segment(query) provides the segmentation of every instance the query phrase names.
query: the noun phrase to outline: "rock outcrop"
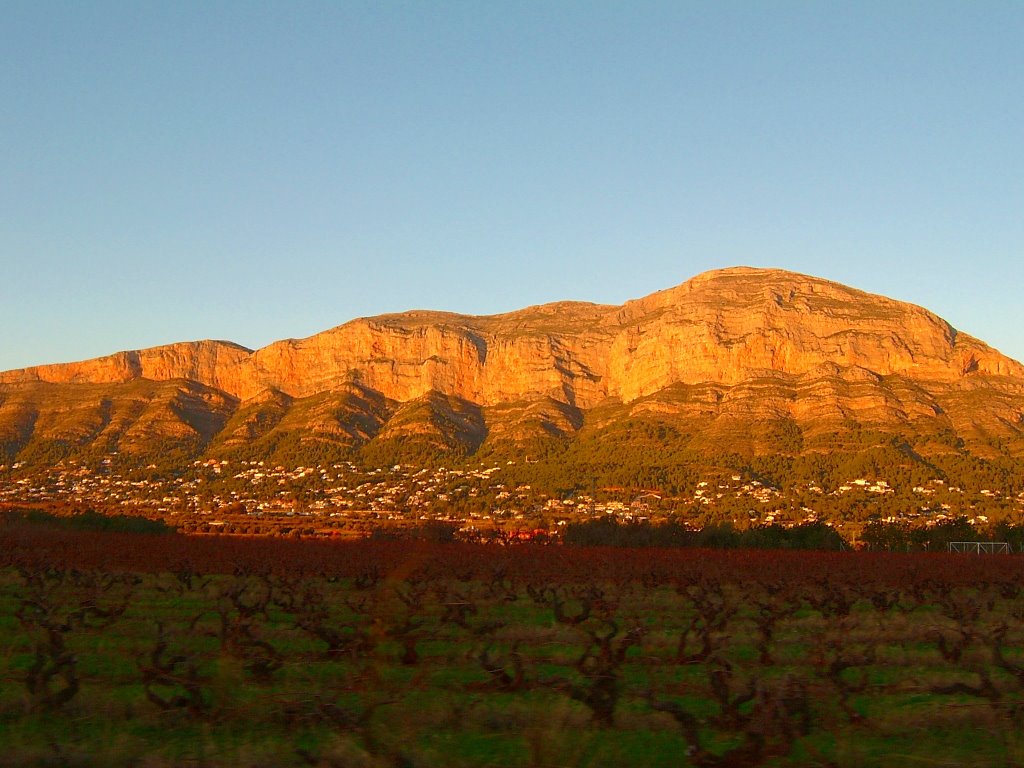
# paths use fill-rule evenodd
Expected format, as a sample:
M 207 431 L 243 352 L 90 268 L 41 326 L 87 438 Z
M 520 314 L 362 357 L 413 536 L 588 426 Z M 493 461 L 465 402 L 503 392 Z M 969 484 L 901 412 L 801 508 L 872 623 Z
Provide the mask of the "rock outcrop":
M 629 402 L 676 383 L 738 383 L 768 372 L 801 376 L 828 366 L 863 369 L 879 376 L 897 375 L 937 382 L 952 382 L 974 373 L 1024 378 L 1024 367 L 920 307 L 865 293 L 824 280 L 778 270 L 735 268 L 702 274 L 677 287 L 616 307 L 564 302 L 484 318 L 420 311 L 355 320 L 305 339 L 280 341 L 255 351 L 228 342 L 208 341 L 174 344 L 75 363 L 43 366 L 0 373 L 0 383 L 39 381 L 57 383 L 120 383 L 135 379 L 195 381 L 246 401 L 269 388 L 300 399 L 355 381 L 402 403 L 434 391 L 486 406 L 537 396 L 551 396 L 585 409 L 611 396 Z
M 119 399 L 146 400 L 138 409 L 142 423 L 122 431 L 140 441 L 147 433 L 168 440 L 187 438 L 203 446 L 237 447 L 286 432 L 353 445 L 405 436 L 434 435 L 440 445 L 465 444 L 470 451 L 498 437 L 518 440 L 529 434 L 570 439 L 600 404 L 619 403 L 633 414 L 659 413 L 696 421 L 693 429 L 713 432 L 725 423 L 791 419 L 804 431 L 850 419 L 897 423 L 930 420 L 960 432 L 1017 436 L 1024 425 L 1024 366 L 958 330 L 923 308 L 788 271 L 739 267 L 702 274 L 674 288 L 617 307 L 565 301 L 482 318 L 423 310 L 355 320 L 307 338 L 278 341 L 255 351 L 222 340 L 180 343 L 63 365 L 47 365 L 0 373 L 0 440 L 9 455 L 44 437 L 84 444 L 109 430 L 110 413 L 131 414 Z

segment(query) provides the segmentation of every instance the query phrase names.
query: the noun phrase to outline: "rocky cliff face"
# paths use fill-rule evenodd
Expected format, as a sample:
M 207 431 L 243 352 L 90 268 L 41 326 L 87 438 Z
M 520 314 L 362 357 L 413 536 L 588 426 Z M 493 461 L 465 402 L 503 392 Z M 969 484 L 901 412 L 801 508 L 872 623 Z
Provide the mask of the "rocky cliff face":
M 81 401 L 85 384 L 109 388 L 97 401 L 117 402 L 123 388 L 135 382 L 185 382 L 207 394 L 178 395 L 166 409 L 202 445 L 244 444 L 280 428 L 358 443 L 404 435 L 440 434 L 439 444 L 486 445 L 487 434 L 523 436 L 523 424 L 545 424 L 536 434 L 573 435 L 586 422 L 586 412 L 609 402 L 698 420 L 794 419 L 801 425 L 853 418 L 901 422 L 944 418 L 951 428 L 1017 435 L 1024 420 L 1024 367 L 921 308 L 812 277 L 778 270 L 735 268 L 702 274 L 679 286 L 618 306 L 563 302 L 485 318 L 421 311 L 359 319 L 305 339 L 280 341 L 255 351 L 220 341 L 181 343 L 64 365 L 50 365 L 0 373 L 0 439 L 11 453 L 42 437 L 60 400 Z M 149 431 L 169 440 L 184 433 L 157 420 Z M 521 414 L 522 424 L 501 421 L 507 414 Z
M 628 402 L 679 382 L 735 384 L 768 372 L 803 376 L 824 366 L 857 367 L 880 376 L 898 374 L 929 381 L 952 382 L 974 373 L 1024 378 L 1024 367 L 921 308 L 814 278 L 778 270 L 735 268 L 703 274 L 675 288 L 615 307 L 566 302 L 527 309 L 505 315 L 474 317 L 434 312 L 418 312 L 359 319 L 305 339 L 279 341 L 255 352 L 227 342 L 209 341 L 175 344 L 64 365 L 51 365 L 0 373 L 0 382 L 117 383 L 138 379 L 195 381 L 244 400 L 270 388 L 301 399 L 355 380 L 389 398 L 405 403 L 433 391 L 486 405 L 548 395 L 586 409 L 611 396 Z

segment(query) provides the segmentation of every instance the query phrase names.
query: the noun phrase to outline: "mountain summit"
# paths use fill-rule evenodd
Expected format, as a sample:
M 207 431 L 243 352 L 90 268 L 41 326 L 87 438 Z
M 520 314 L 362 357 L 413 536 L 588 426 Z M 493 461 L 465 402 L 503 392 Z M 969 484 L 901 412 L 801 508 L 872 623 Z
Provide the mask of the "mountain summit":
M 279 341 L 255 351 L 221 340 L 179 343 L 68 364 L 42 366 L 0 373 L 0 451 L 26 460 L 112 452 L 143 455 L 171 451 L 190 456 L 244 452 L 251 456 L 306 449 L 373 452 L 398 443 L 466 454 L 572 439 L 626 419 L 657 420 L 693 449 L 719 447 L 753 454 L 823 450 L 816 437 L 870 427 L 894 435 L 935 437 L 931 442 L 984 455 L 1020 454 L 1024 438 L 1024 367 L 922 308 L 813 277 L 780 270 L 739 267 L 704 273 L 678 286 L 617 306 L 562 301 L 489 317 L 417 311 L 357 319 L 305 339 Z

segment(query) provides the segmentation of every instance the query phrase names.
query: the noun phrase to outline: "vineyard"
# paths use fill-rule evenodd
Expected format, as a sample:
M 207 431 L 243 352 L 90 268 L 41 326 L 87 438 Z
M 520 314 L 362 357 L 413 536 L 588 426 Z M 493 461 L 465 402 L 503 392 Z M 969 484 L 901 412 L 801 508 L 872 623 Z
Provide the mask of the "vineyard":
M 202 766 L 751 766 L 1024 765 L 1024 584 L 1017 556 L 585 548 L 370 541 L 340 543 L 79 532 L 10 526 L 0 530 L 0 719 L 5 765 Z

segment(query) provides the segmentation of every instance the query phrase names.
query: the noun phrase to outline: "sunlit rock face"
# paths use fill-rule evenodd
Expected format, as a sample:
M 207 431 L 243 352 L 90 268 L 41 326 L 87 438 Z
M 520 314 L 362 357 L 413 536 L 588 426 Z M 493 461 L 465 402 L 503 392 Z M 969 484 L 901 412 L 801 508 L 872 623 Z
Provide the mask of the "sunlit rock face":
M 308 411 L 309 427 L 358 442 L 395 434 L 433 434 L 439 422 L 451 422 L 454 438 L 479 446 L 490 434 L 518 434 L 522 431 L 500 423 L 502 413 L 549 424 L 552 434 L 571 435 L 586 419 L 585 412 L 609 401 L 693 419 L 792 419 L 804 426 L 850 418 L 883 422 L 945 419 L 953 429 L 1020 429 L 1024 367 L 922 308 L 808 276 L 783 271 L 739 267 L 702 274 L 673 288 L 616 307 L 566 301 L 483 318 L 423 310 L 355 320 L 307 338 L 278 341 L 256 351 L 223 341 L 185 342 L 67 364 L 41 366 L 0 373 L 0 439 L 19 444 L 60 422 L 83 440 L 95 439 L 110 427 L 103 412 L 131 420 L 120 399 L 150 397 L 139 416 L 151 427 L 126 427 L 123 432 L 145 440 L 146 429 L 164 438 L 187 437 L 207 444 L 229 426 L 233 443 L 258 438 L 263 423 L 301 430 Z M 61 402 L 81 401 L 87 391 L 76 387 L 112 387 L 78 407 L 74 430 L 63 423 Z M 172 394 L 125 390 L 133 382 L 177 382 Z M 409 426 L 408 413 L 418 414 L 435 426 Z M 261 418 L 251 424 L 231 415 L 243 412 Z M 389 427 L 389 421 L 404 412 L 406 420 Z M 86 425 L 102 424 L 94 435 Z

